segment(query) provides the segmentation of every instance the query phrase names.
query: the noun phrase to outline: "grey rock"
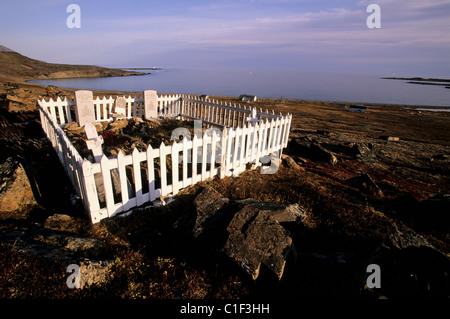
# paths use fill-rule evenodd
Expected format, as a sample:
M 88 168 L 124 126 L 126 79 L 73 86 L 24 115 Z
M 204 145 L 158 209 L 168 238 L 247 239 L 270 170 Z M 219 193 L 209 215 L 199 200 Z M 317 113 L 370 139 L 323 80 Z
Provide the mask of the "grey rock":
M 18 161 L 11 157 L 4 162 L 0 164 L 0 212 L 12 212 L 19 211 L 28 206 L 36 205 L 37 203 L 34 195 L 33 188 L 35 185 L 31 183 L 23 166 Z
M 262 212 L 267 213 L 273 219 L 274 219 L 280 223 L 286 223 L 291 222 L 298 223 L 302 220 L 307 217 L 307 213 L 305 209 L 297 204 L 283 204 L 263 202 L 252 199 L 245 199 L 243 200 L 237 200 L 236 203 L 242 208 L 247 205 L 250 205 L 257 208 Z
M 194 201 L 194 205 L 196 210 L 196 216 L 194 225 L 192 231 L 193 237 L 198 237 L 202 235 L 206 235 L 207 232 L 213 232 L 223 224 L 229 212 L 224 209 L 229 203 L 229 199 L 224 197 L 219 193 L 210 187 L 204 187 L 197 196 Z
M 281 226 L 275 218 L 277 214 L 271 217 L 270 209 L 265 210 L 261 208 L 262 203 L 255 203 L 246 205 L 236 213 L 227 228 L 229 236 L 223 248 L 223 252 L 237 263 L 254 279 L 259 277 L 261 264 L 263 264 L 276 275 L 278 279 L 282 278 L 286 262 L 291 253 L 295 254 L 295 250 L 292 238 L 289 232 Z M 278 214 L 279 218 L 283 214 Z
M 352 148 L 350 153 L 352 153 L 350 155 L 354 156 L 356 159 L 362 162 L 371 162 L 375 161 L 375 158 L 373 150 L 373 144 L 371 143 L 364 143 L 360 142 L 362 143 L 355 143 Z
M 310 146 L 311 154 L 312 158 L 316 160 L 326 162 L 332 165 L 334 165 L 338 162 L 336 156 L 329 151 L 327 150 L 319 144 L 313 142 Z
M 350 186 L 357 188 L 361 191 L 367 194 L 380 197 L 384 195 L 382 191 L 379 187 L 368 174 L 362 173 L 364 174 L 359 174 L 352 177 L 346 180 L 345 183 Z
M 390 248 L 404 249 L 411 247 L 421 247 L 423 246 L 433 248 L 433 247 L 425 238 L 411 230 L 406 228 L 402 228 L 396 230 L 390 234 L 388 236 L 384 244 L 386 246 Z
M 86 288 L 90 286 L 101 282 L 109 278 L 109 272 L 115 262 L 109 260 L 103 261 L 98 261 L 88 260 L 80 263 L 80 288 Z
M 73 228 L 75 223 L 74 219 L 70 216 L 65 214 L 55 214 L 50 216 L 45 220 L 44 225 L 46 227 L 56 230 L 67 230 Z
M 287 155 L 283 154 L 282 157 L 284 164 L 285 162 L 287 166 L 295 170 L 305 170 L 297 164 L 293 158 Z

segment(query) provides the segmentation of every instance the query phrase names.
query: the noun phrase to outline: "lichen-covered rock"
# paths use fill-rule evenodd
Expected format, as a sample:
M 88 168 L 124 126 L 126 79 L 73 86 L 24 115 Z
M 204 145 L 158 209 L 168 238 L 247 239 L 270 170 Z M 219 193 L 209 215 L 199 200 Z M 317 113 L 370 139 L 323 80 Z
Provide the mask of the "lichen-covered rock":
M 240 211 L 236 213 L 227 228 L 229 235 L 228 239 L 223 249 L 226 255 L 236 261 L 255 280 L 259 275 L 261 262 L 276 275 L 280 280 L 283 275 L 285 265 L 290 253 L 294 250 L 293 241 L 289 232 L 283 228 L 277 220 L 271 217 L 269 211 L 260 210 L 257 205 L 250 204 L 243 207 Z
M 29 206 L 35 205 L 37 204 L 33 193 L 33 190 L 27 175 L 22 165 L 10 156 L 4 163 L 0 164 L 0 212 L 10 212 L 19 211 Z

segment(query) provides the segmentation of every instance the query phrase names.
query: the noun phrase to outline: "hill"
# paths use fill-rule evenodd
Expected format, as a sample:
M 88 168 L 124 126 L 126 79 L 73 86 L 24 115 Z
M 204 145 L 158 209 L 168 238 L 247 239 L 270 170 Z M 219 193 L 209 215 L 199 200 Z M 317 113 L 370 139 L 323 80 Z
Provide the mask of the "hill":
M 34 79 L 59 79 L 63 78 L 96 77 L 128 76 L 133 75 L 143 75 L 148 73 L 121 70 L 88 65 L 79 65 L 61 64 L 49 63 L 27 57 L 4 46 L 0 45 L 0 80 L 15 81 L 20 81 Z

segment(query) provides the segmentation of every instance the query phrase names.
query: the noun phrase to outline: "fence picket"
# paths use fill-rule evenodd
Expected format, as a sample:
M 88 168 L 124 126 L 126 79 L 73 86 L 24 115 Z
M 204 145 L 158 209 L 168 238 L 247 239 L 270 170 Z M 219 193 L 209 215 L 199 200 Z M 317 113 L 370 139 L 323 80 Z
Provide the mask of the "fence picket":
M 201 181 L 202 181 L 206 180 L 207 176 L 206 175 L 207 159 L 208 151 L 207 153 L 208 145 L 208 139 L 209 139 L 206 132 L 205 132 L 202 139 L 203 143 L 202 144 L 202 160 L 201 177 Z
M 176 142 L 174 142 L 172 146 L 172 151 L 171 155 L 172 163 L 172 194 L 175 195 L 178 193 L 179 189 L 179 162 L 178 164 L 179 148 L 180 144 Z
M 105 195 L 107 211 L 108 213 L 108 217 L 111 217 L 114 212 L 114 203 L 113 188 L 111 178 L 111 173 L 108 159 L 104 154 L 100 162 L 101 166 L 101 171 L 103 182 L 104 191 Z
M 189 183 L 188 185 L 188 143 L 189 143 L 186 136 L 184 136 L 183 141 L 182 147 L 183 151 L 182 159 L 183 163 L 183 186 L 184 188 L 190 185 Z
M 217 135 L 215 130 L 212 130 L 211 145 L 211 152 L 210 171 L 210 178 L 213 178 L 215 174 L 215 158 L 217 139 Z
M 135 148 L 132 153 L 132 162 L 134 179 L 135 191 L 135 196 L 136 206 L 140 206 L 144 203 L 143 198 L 142 181 L 140 165 L 140 156 L 139 152 L 137 148 Z
M 121 195 L 123 210 L 126 211 L 131 208 L 129 201 L 129 197 L 127 179 L 125 166 L 126 166 L 125 160 L 125 156 L 122 151 L 119 151 L 118 155 L 117 156 L 117 160 L 118 170 L 121 188 Z
M 160 153 L 159 156 L 160 160 L 160 164 L 161 192 L 160 196 L 165 196 L 168 194 L 167 185 L 167 177 L 166 148 L 165 144 L 162 142 L 159 149 Z
M 198 139 L 196 134 L 194 134 L 192 141 L 192 184 L 198 183 L 196 182 L 198 181 L 197 174 L 197 161 L 198 157 L 197 153 L 198 149 Z
M 238 156 L 239 144 L 239 140 L 241 136 L 241 128 L 239 127 L 233 130 L 235 130 L 234 146 L 233 155 L 232 164 L 231 168 L 233 169 L 239 166 Z
M 146 152 L 147 162 L 148 171 L 147 172 L 149 188 L 149 195 L 150 201 L 154 201 L 157 197 L 159 197 L 155 189 L 155 184 L 154 163 L 154 159 L 157 155 L 158 157 L 158 152 L 153 149 L 151 145 L 149 145 Z

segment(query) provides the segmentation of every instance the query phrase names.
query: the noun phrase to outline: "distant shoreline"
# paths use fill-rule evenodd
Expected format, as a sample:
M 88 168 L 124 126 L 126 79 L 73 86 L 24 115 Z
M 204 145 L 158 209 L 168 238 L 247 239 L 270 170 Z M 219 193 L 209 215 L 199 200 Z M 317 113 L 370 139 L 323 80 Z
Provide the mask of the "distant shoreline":
M 126 68 L 121 68 L 119 69 L 126 70 L 162 70 L 162 68 L 158 67 L 148 67 L 130 68 L 124 67 Z
M 423 85 L 428 85 L 443 86 L 448 89 L 450 89 L 450 79 L 429 78 L 415 77 L 386 77 L 382 77 L 382 79 L 399 80 L 408 81 L 407 83 Z

